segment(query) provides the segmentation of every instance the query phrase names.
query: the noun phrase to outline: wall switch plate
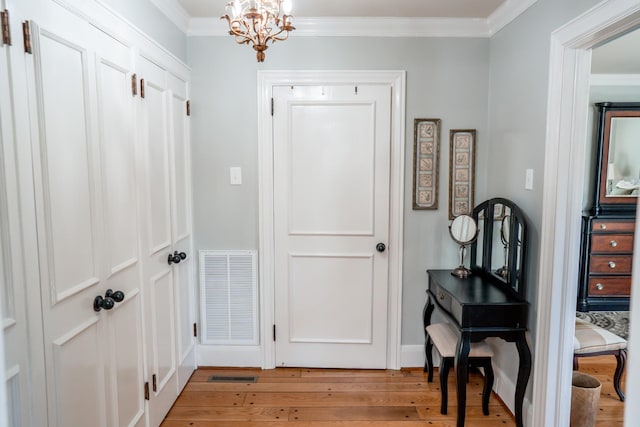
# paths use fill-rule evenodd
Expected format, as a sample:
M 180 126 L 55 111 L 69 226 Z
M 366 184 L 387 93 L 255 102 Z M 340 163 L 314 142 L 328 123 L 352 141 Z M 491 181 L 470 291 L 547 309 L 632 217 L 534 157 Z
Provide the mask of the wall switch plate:
M 231 167 L 230 170 L 230 184 L 233 185 L 241 185 L 242 183 L 242 175 L 241 168 L 239 167 Z
M 525 180 L 525 189 L 527 190 L 531 190 L 533 189 L 533 185 L 534 171 L 533 169 L 526 169 Z

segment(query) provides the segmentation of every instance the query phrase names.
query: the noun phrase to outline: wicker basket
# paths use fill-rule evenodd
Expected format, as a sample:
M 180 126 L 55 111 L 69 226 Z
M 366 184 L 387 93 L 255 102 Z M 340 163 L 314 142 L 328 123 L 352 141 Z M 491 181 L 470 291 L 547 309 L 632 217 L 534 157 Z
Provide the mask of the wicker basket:
M 594 427 L 596 416 L 598 409 L 599 400 L 601 389 L 601 384 L 599 380 L 589 375 L 574 371 L 572 382 L 571 410 L 570 427 Z

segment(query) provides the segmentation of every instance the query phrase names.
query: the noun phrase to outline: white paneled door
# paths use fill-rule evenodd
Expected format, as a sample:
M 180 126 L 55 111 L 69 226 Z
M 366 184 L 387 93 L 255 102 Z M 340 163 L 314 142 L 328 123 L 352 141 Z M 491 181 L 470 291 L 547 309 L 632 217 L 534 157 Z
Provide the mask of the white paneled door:
M 387 359 L 388 258 L 386 249 L 389 233 L 389 200 L 391 121 L 391 88 L 387 85 L 338 85 L 330 86 L 273 87 L 274 105 L 273 130 L 274 158 L 274 185 L 276 366 L 289 366 L 355 368 L 385 368 Z
M 139 236 L 135 161 L 136 152 L 133 128 L 134 107 L 131 86 L 133 65 L 131 48 L 75 16 L 61 10 L 51 25 L 30 23 L 33 40 L 33 57 L 28 66 L 34 102 L 32 111 L 33 166 L 45 353 L 49 427 L 97 426 L 141 426 L 146 424 L 143 385 L 143 344 L 142 301 L 140 284 L 141 266 L 138 248 Z

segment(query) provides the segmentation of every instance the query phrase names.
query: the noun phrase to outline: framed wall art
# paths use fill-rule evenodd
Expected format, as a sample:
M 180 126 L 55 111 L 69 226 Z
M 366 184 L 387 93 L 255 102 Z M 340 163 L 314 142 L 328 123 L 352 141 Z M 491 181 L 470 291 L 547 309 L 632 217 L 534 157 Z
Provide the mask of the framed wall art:
M 453 219 L 459 215 L 470 214 L 474 206 L 475 178 L 475 157 L 476 129 L 454 130 L 450 131 L 450 165 L 449 188 L 449 219 Z
M 413 168 L 413 209 L 418 210 L 435 210 L 438 206 L 438 186 L 439 164 L 440 140 L 440 119 L 414 119 L 414 145 Z

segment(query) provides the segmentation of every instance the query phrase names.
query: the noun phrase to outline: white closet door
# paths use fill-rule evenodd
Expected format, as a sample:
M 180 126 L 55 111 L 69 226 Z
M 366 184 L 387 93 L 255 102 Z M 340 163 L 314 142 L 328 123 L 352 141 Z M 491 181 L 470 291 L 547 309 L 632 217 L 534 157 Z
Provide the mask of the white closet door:
M 144 160 L 144 173 L 141 179 L 144 197 L 141 221 L 143 238 L 142 243 L 143 281 L 145 299 L 147 380 L 151 380 L 149 400 L 149 417 L 151 426 L 158 426 L 178 396 L 176 344 L 176 312 L 174 290 L 174 264 L 168 264 L 168 256 L 175 251 L 172 247 L 170 138 L 167 118 L 170 101 L 165 71 L 150 60 L 142 56 L 139 59 L 139 77 L 145 81 L 141 85 L 141 97 L 144 89 L 144 98 L 138 102 L 138 123 L 142 145 L 141 149 Z
M 40 28 L 31 23 L 34 46 L 35 116 L 32 121 L 37 127 L 33 130 L 38 136 L 33 147 L 33 155 L 43 319 L 45 342 L 49 426 L 54 427 L 83 427 L 90 418 L 96 427 L 107 426 L 108 409 L 105 377 L 104 373 L 108 357 L 108 346 L 104 339 L 106 312 L 96 313 L 93 308 L 94 297 L 103 293 L 104 278 L 99 264 L 104 258 L 101 226 L 103 219 L 99 190 L 99 146 L 93 125 L 92 88 L 94 65 L 87 46 L 95 36 L 88 25 L 68 15 L 60 14 L 56 27 Z
M 194 269 L 192 235 L 191 191 L 189 121 L 186 108 L 187 96 L 187 82 L 173 75 L 168 75 L 168 82 L 171 90 L 170 111 L 170 118 L 172 145 L 172 238 L 174 251 L 185 254 L 186 258 L 174 266 L 176 293 L 178 361 L 178 381 L 180 390 L 184 387 L 196 367 L 195 356 L 195 338 L 193 333 L 195 308 Z
M 21 230 L 22 224 L 20 211 L 16 153 L 20 143 L 19 136 L 20 131 L 28 127 L 26 113 L 26 103 L 23 97 L 26 89 L 23 73 L 24 61 L 21 43 L 5 44 L 0 39 L 0 314 L 0 326 L 4 343 L 4 365 L 0 365 L 5 382 L 0 384 L 7 396 L 6 408 L 0 407 L 0 418 L 5 417 L 9 426 L 18 427 L 37 425 L 39 419 L 31 417 L 30 404 L 41 394 L 37 392 L 30 396 L 29 378 L 30 371 L 28 354 L 25 281 Z M 20 24 L 19 14 L 16 8 L 9 10 L 10 26 L 17 29 Z M 0 12 L 11 6 L 0 0 Z M 18 33 L 13 31 L 12 36 L 17 37 Z
M 114 416 L 112 425 L 123 426 L 144 426 L 145 403 L 142 388 L 144 383 L 141 269 L 138 246 L 139 238 L 136 181 L 136 142 L 133 125 L 135 113 L 131 82 L 133 63 L 130 48 L 116 41 L 104 33 L 97 33 L 95 61 L 99 142 L 102 175 L 100 180 L 104 220 L 102 225 L 105 237 L 104 266 L 105 288 L 123 292 L 126 298 L 104 315 L 106 319 L 105 341 L 109 343 L 107 364 L 108 384 L 111 411 Z

